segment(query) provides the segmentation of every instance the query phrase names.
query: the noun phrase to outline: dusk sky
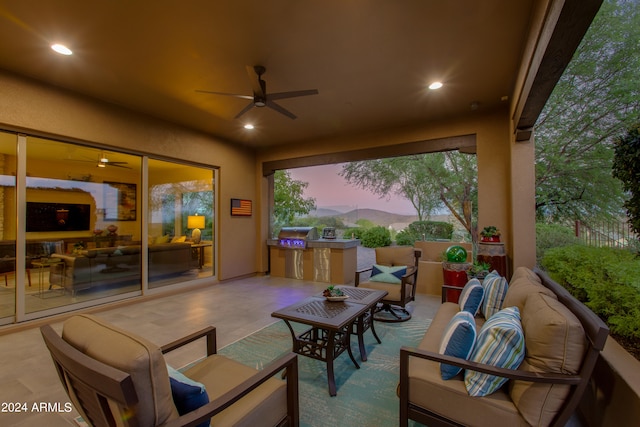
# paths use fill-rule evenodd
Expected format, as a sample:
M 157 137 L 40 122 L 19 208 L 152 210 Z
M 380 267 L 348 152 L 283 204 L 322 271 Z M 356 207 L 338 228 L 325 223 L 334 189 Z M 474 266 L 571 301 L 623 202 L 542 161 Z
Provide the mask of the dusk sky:
M 339 175 L 341 164 L 336 164 L 293 169 L 289 170 L 292 179 L 303 181 L 309 184 L 304 194 L 305 197 L 314 197 L 318 208 L 337 208 L 344 211 L 352 209 L 376 209 L 388 212 L 409 215 L 416 215 L 415 210 L 408 200 L 395 196 L 388 200 L 365 190 L 348 184 L 344 178 Z

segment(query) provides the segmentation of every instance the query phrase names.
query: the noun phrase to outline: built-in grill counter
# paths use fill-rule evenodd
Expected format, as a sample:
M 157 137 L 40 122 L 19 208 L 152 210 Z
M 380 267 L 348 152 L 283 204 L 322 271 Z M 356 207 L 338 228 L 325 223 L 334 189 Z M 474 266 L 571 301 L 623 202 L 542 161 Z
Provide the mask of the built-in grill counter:
M 356 239 L 337 239 L 332 237 L 336 233 L 323 233 L 323 236 L 329 236 L 329 238 L 319 238 L 316 227 L 283 227 L 276 238 L 268 240 L 271 276 L 323 282 L 335 284 L 346 284 L 353 283 L 357 266 L 357 247 L 361 242 Z

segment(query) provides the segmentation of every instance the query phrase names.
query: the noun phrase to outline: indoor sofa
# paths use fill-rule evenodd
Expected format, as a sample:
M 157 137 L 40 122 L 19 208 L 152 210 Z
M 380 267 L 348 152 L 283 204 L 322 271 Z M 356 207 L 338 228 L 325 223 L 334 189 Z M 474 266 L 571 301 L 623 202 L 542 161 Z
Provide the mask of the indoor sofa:
M 51 258 L 58 258 L 64 260 L 64 265 L 52 265 L 50 271 L 50 283 L 63 287 L 73 295 L 78 291 L 87 289 L 100 285 L 130 283 L 140 282 L 141 275 L 140 262 L 141 245 L 128 245 L 115 247 L 81 250 L 74 254 L 52 254 Z M 154 278 L 160 276 L 180 274 L 190 270 L 194 265 L 190 243 L 162 243 L 149 245 L 149 277 Z
M 417 349 L 404 347 L 400 351 L 400 426 L 407 426 L 410 419 L 432 426 L 456 425 L 491 426 L 498 424 L 513 426 L 564 426 L 575 410 L 592 374 L 595 364 L 608 336 L 608 328 L 597 316 L 541 271 L 520 267 L 515 272 L 499 307 L 495 307 L 500 312 L 519 313 L 523 343 L 519 353 L 524 357 L 510 368 L 498 368 L 493 364 L 479 363 L 475 347 L 467 356 L 458 357 L 451 355 L 452 319 L 468 317 L 475 322 L 479 332 L 474 346 L 481 346 L 482 324 L 494 321 L 461 312 L 461 307 L 467 308 L 470 298 L 462 297 L 460 303 L 445 302 L 441 305 Z M 470 395 L 474 385 L 465 383 L 483 373 L 509 379 L 506 383 L 487 395 Z M 506 334 L 496 333 L 493 337 L 495 354 L 508 352 L 500 347 L 507 341 Z M 450 368 L 462 368 L 461 373 L 451 372 Z M 445 380 L 445 371 L 450 378 Z

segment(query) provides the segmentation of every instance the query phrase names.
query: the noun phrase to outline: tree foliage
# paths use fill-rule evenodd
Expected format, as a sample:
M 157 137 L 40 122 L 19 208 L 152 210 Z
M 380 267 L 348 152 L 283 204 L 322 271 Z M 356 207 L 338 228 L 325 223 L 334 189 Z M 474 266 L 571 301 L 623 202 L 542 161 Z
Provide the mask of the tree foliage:
M 307 182 L 292 179 L 289 172 L 285 170 L 280 170 L 275 172 L 274 177 L 274 212 L 273 216 L 274 228 L 280 228 L 280 227 L 293 224 L 295 217 L 301 215 L 306 215 L 316 207 L 314 198 L 303 198 L 304 191 L 308 186 Z
M 615 146 L 615 153 L 613 165 L 613 176 L 622 181 L 623 189 L 629 196 L 624 203 L 632 230 L 636 233 L 640 234 L 640 126 L 636 126 L 629 130 L 626 136 L 618 139 Z
M 447 222 L 429 221 L 415 221 L 403 230 L 398 233 L 396 237 L 396 243 L 399 245 L 412 245 L 416 242 L 414 241 L 423 240 L 427 241 L 432 240 L 444 239 L 448 240 L 452 238 L 453 230 L 453 225 Z
M 370 191 L 382 198 L 395 194 L 406 198 L 411 202 L 417 213 L 419 221 L 423 221 L 443 207 L 449 210 L 468 231 L 472 231 L 472 206 L 476 206 L 477 196 L 477 163 L 474 155 L 451 151 L 447 152 L 424 154 L 401 157 L 362 161 L 345 164 L 340 174 L 351 184 Z
M 640 44 L 640 10 L 637 0 L 605 0 L 601 9 L 547 103 L 535 127 L 536 157 L 536 210 L 538 217 L 559 220 L 572 220 L 617 215 L 621 212 L 622 194 L 620 183 L 613 179 L 610 172 L 613 158 L 613 140 L 633 123 L 637 123 L 640 116 Z

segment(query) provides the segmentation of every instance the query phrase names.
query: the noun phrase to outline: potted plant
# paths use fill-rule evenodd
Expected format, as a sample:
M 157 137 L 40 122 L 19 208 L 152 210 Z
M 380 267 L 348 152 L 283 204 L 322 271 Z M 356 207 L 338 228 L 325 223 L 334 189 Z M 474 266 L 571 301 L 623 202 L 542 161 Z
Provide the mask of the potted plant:
M 486 226 L 488 227 L 484 227 L 480 234 L 481 238 L 481 242 L 500 242 L 500 232 L 498 228 L 494 226 Z
M 467 275 L 468 279 L 476 278 L 480 280 L 484 279 L 486 275 L 490 273 L 491 265 L 488 263 L 479 261 L 475 261 L 467 271 Z

